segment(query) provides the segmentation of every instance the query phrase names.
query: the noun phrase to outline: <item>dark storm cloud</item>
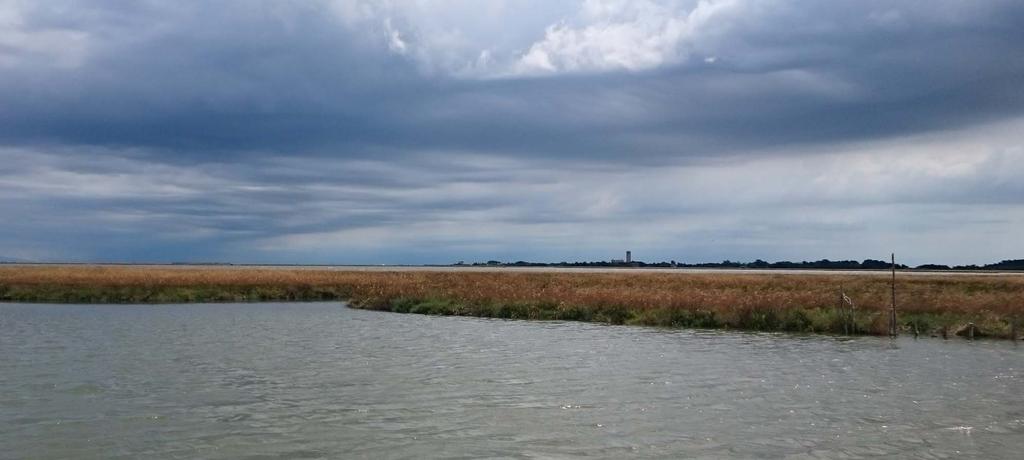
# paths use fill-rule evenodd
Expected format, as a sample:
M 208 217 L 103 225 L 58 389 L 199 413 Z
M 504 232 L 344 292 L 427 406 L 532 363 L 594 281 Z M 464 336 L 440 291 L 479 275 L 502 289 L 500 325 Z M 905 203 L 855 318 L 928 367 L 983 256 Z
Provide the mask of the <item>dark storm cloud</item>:
M 77 31 L 87 36 L 79 64 L 59 69 L 39 60 L 21 59 L 3 73 L 0 138 L 8 143 L 53 142 L 76 144 L 143 146 L 174 150 L 168 157 L 188 156 L 192 160 L 256 151 L 353 156 L 393 156 L 411 150 L 438 149 L 526 155 L 661 161 L 775 145 L 876 137 L 977 123 L 1020 113 L 1024 99 L 1019 87 L 1024 77 L 1024 7 L 1018 2 L 985 2 L 969 8 L 955 3 L 801 2 L 751 2 L 748 12 L 739 7 L 706 24 L 688 44 L 690 58 L 642 72 L 581 73 L 546 77 L 483 79 L 421 72 L 416 60 L 388 51 L 379 17 L 350 24 L 322 4 L 301 6 L 260 2 L 234 2 L 125 5 L 115 2 L 73 2 L 59 8 L 50 2 L 29 8 L 23 28 Z
M 0 214 L 16 217 L 0 229 L 0 256 L 38 259 L 423 262 L 450 262 L 449 257 L 592 258 L 596 249 L 628 244 L 645 251 L 674 250 L 687 257 L 837 257 L 835 250 L 856 258 L 898 236 L 845 249 L 882 218 L 933 236 L 920 239 L 941 246 L 951 219 L 1004 242 L 986 255 L 1017 248 L 1004 230 L 1023 221 L 1018 161 L 1024 158 L 1016 119 L 1024 114 L 1024 4 L 1013 1 L 734 1 L 536 2 L 444 0 L 433 9 L 412 2 L 326 1 L 124 2 L 0 2 Z M 779 244 L 785 234 L 800 235 L 800 243 Z M 986 262 L 949 251 L 959 261 Z

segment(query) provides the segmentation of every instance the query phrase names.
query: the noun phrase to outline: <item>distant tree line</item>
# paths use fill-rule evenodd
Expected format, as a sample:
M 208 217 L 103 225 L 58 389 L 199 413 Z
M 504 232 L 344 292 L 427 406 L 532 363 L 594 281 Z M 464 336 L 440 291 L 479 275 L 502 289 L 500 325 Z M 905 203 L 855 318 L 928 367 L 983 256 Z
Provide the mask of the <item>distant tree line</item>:
M 572 262 L 544 263 L 522 261 L 504 262 L 495 260 L 473 263 L 472 266 L 527 267 L 636 267 L 659 268 L 735 268 L 758 269 L 801 269 L 882 270 L 891 268 L 891 263 L 883 260 L 867 259 L 862 261 L 850 260 L 842 260 L 834 261 L 826 259 L 815 261 L 792 262 L 788 261 L 769 262 L 758 259 L 752 262 L 739 262 L 727 260 L 721 262 L 699 263 L 687 263 L 672 261 L 651 263 L 640 261 L 634 261 L 629 263 L 616 261 Z M 997 263 L 982 265 L 959 265 L 953 266 L 937 264 L 925 264 L 913 267 L 903 264 L 897 264 L 898 269 L 939 270 L 1024 270 L 1024 258 L 1014 260 L 1005 260 Z

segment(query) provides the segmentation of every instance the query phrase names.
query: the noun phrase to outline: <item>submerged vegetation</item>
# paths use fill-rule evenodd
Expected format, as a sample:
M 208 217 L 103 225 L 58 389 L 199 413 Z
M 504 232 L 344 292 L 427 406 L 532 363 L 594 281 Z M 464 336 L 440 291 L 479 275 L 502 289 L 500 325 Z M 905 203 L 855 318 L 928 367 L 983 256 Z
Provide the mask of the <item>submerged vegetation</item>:
M 322 269 L 83 266 L 0 266 L 0 301 L 71 303 L 144 303 L 344 300 L 356 308 L 397 312 L 543 320 L 568 320 L 655 326 L 830 333 L 843 333 L 853 328 L 861 334 L 887 334 L 887 313 L 892 299 L 888 276 L 861 275 L 618 272 L 614 273 L 470 271 L 350 271 Z M 1024 276 L 914 275 L 897 279 L 897 298 L 900 328 L 906 333 L 1008 337 L 1017 335 L 1017 325 L 1024 321 Z M 857 303 L 852 325 L 840 308 L 840 286 Z

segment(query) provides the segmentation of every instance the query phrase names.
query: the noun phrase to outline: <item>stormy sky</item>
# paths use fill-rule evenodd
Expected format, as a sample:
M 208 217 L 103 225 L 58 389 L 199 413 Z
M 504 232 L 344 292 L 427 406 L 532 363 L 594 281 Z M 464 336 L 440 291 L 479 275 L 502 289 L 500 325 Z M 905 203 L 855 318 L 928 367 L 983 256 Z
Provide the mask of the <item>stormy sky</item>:
M 644 261 L 794 260 L 883 258 L 895 250 L 905 263 L 983 263 L 1024 256 L 1024 6 L 1019 0 L 378 0 L 270 1 L 0 0 L 0 259 L 47 261 L 210 261 L 264 263 L 409 264 L 496 260 L 566 261 L 619 259 L 627 248 Z

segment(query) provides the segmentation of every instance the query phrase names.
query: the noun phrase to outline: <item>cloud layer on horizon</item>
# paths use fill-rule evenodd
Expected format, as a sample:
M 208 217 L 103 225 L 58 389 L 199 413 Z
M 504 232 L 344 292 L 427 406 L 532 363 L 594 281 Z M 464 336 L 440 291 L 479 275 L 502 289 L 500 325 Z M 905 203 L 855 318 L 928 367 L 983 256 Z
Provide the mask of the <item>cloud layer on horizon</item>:
M 138 2 L 88 1 L 0 1 L 0 212 L 12 218 L 0 230 L 0 255 L 41 260 L 218 260 L 239 262 L 412 263 L 508 258 L 552 261 L 609 258 L 628 247 L 652 260 L 863 258 L 896 249 L 914 260 L 954 263 L 985 262 L 1024 253 L 1015 231 L 1024 219 L 1020 181 L 1024 156 L 1024 6 L 1018 2 L 741 0 L 470 1 Z

